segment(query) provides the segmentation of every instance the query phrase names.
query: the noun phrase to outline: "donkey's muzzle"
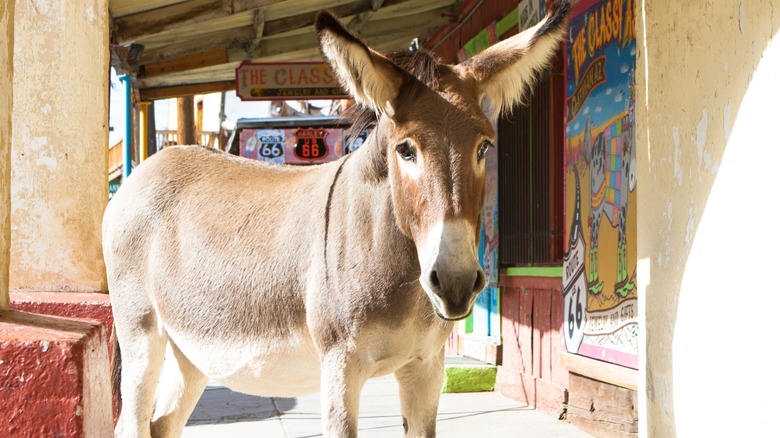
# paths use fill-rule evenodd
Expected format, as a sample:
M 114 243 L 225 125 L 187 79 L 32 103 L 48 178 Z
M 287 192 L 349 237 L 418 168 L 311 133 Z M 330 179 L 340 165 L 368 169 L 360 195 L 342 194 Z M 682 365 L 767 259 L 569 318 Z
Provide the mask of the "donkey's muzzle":
M 473 223 L 463 220 L 448 220 L 431 227 L 418 249 L 421 269 L 420 283 L 431 301 L 437 314 L 445 319 L 454 320 L 465 318 L 471 312 L 476 295 L 485 287 L 485 275 L 477 259 L 477 246 L 475 241 L 476 229 Z
M 444 319 L 451 320 L 457 320 L 465 318 L 471 313 L 476 296 L 483 290 L 486 282 L 484 273 L 480 267 L 466 271 L 455 272 L 432 269 L 429 274 L 427 284 L 432 294 L 432 301 L 437 314 Z

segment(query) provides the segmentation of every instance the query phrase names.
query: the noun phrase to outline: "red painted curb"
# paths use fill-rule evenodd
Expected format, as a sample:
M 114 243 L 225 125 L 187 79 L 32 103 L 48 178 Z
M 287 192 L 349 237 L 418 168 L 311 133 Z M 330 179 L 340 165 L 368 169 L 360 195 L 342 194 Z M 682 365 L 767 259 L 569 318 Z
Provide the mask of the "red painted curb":
M 0 424 L 0 437 L 55 436 L 110 436 L 112 427 L 111 396 L 107 342 L 104 328 L 96 322 L 80 321 L 13 311 L 0 313 L 0 411 L 5 419 Z

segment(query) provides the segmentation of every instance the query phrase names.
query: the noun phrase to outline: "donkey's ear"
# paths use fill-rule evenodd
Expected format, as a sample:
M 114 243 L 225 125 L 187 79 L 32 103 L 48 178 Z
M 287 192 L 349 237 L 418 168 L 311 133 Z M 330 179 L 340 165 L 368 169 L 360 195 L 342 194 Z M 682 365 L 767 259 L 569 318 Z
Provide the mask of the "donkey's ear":
M 342 85 L 347 89 L 358 102 L 372 109 L 378 114 L 388 111 L 392 112 L 392 104 L 398 95 L 407 74 L 399 67 L 387 58 L 371 49 L 362 41 L 346 29 L 331 12 L 323 11 L 316 16 L 316 25 L 320 48 L 324 56 L 329 62 L 333 70 L 338 76 Z
M 535 79 L 539 72 L 546 67 L 557 51 L 565 32 L 570 6 L 569 0 L 556 0 L 545 18 L 537 24 L 521 33 L 490 47 L 456 67 L 461 73 L 476 80 L 483 99 L 487 100 L 488 106 L 494 118 L 501 113 L 511 110 L 512 106 L 522 100 L 526 90 Z

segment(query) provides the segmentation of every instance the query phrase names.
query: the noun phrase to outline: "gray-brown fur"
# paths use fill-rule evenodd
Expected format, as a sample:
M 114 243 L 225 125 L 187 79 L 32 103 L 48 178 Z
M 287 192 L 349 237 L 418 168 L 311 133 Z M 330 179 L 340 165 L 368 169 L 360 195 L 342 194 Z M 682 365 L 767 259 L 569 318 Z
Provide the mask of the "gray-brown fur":
M 376 127 L 361 149 L 336 162 L 306 167 L 272 165 L 212 152 L 197 146 L 164 149 L 137 168 L 108 205 L 104 220 L 104 251 L 117 334 L 122 354 L 122 409 L 116 436 L 178 436 L 209 378 L 237 390 L 267 396 L 287 396 L 319 390 L 321 394 L 325 436 L 356 436 L 359 391 L 368 378 L 393 372 L 399 382 L 402 411 L 408 436 L 433 436 L 443 368 L 443 346 L 455 320 L 467 316 L 485 280 L 475 256 L 485 181 L 483 152 L 495 134 L 480 105 L 485 98 L 503 104 L 517 97 L 500 95 L 468 66 L 427 65 L 437 75 L 424 81 L 369 48 L 343 28 L 333 16 L 321 15 L 317 20 L 323 52 L 361 104 L 377 112 Z M 545 64 L 553 51 L 547 43 L 544 54 L 522 49 L 536 63 Z M 521 66 L 515 74 L 538 71 L 539 65 Z M 522 34 L 517 41 L 539 40 Z

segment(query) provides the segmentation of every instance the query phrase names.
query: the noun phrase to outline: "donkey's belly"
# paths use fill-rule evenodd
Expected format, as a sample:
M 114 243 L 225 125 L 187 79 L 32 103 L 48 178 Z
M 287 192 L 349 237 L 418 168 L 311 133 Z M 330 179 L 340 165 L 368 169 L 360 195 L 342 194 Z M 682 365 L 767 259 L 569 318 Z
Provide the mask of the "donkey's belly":
M 171 336 L 173 340 L 195 366 L 212 380 L 239 392 L 263 396 L 290 397 L 315 392 L 320 390 L 320 361 L 309 336 L 292 334 L 287 339 L 259 339 L 243 341 L 226 341 L 214 340 L 193 342 Z

